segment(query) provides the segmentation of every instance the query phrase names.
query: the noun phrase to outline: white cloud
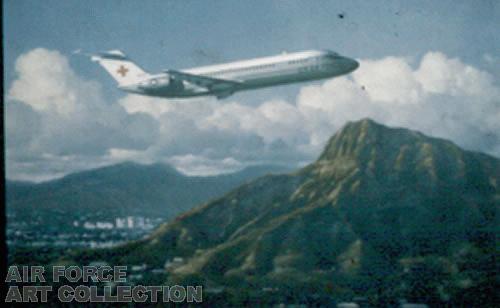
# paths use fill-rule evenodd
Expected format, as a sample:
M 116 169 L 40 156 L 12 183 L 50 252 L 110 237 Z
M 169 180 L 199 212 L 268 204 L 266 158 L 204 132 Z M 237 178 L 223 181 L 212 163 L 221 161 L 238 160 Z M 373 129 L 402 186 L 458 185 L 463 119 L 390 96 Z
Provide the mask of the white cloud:
M 322 145 L 332 132 L 346 121 L 369 117 L 386 124 L 407 127 L 432 135 L 449 139 L 468 149 L 484 151 L 499 156 L 498 147 L 500 143 L 500 111 L 499 90 L 490 74 L 466 64 L 457 59 L 451 59 L 438 52 L 429 52 L 422 59 L 416 68 L 412 68 L 408 59 L 390 57 L 379 60 L 361 60 L 360 68 L 351 77 L 343 77 L 327 81 L 320 86 L 307 86 L 302 89 L 297 100 L 297 106 L 308 120 L 308 125 L 313 127 L 310 131 L 311 143 Z
M 487 98 L 492 94 L 493 88 L 493 79 L 491 75 L 463 63 L 458 59 L 452 59 L 448 58 L 443 54 L 439 52 L 429 52 L 424 57 L 421 62 L 419 69 L 415 73 L 416 80 L 420 83 L 426 92 L 434 94 L 447 94 L 453 96 L 483 96 Z
M 37 48 L 20 56 L 15 63 L 17 78 L 12 83 L 8 91 L 6 106 L 6 133 L 8 142 L 6 150 L 7 162 L 7 177 L 27 179 L 31 173 L 33 177 L 46 178 L 51 174 L 55 176 L 80 169 L 87 164 L 87 168 L 108 163 L 104 156 L 110 147 L 130 149 L 145 149 L 155 140 L 158 130 L 158 124 L 147 114 L 129 114 L 119 105 L 106 103 L 103 98 L 99 84 L 79 77 L 69 65 L 67 58 L 58 52 Z M 68 157 L 73 161 L 66 160 L 64 165 L 59 162 Z M 29 160 L 38 162 L 36 164 L 26 164 Z
M 83 80 L 76 75 L 69 65 L 67 58 L 57 51 L 52 51 L 41 48 L 37 48 L 20 56 L 15 63 L 15 68 L 18 78 L 12 84 L 8 93 L 8 98 L 14 100 L 20 101 L 32 107 L 34 110 L 49 113 L 56 113 L 61 116 L 69 117 L 80 111 L 81 103 L 80 99 L 85 98 L 90 102 L 95 102 L 99 100 L 100 89 L 98 84 L 94 82 Z
M 348 121 L 369 117 L 386 124 L 408 127 L 432 135 L 450 139 L 467 148 L 500 156 L 500 90 L 490 74 L 438 52 L 429 52 L 415 65 L 409 59 L 398 57 L 360 60 L 361 67 L 351 75 L 328 80 L 319 85 L 303 85 L 295 101 L 274 99 L 249 105 L 236 101 L 237 96 L 220 102 L 212 98 L 200 98 L 188 100 L 170 100 L 132 95 L 127 95 L 115 102 L 105 102 L 98 84 L 82 79 L 71 69 L 66 58 L 56 51 L 36 49 L 19 57 L 15 67 L 19 77 L 10 85 L 6 113 L 7 145 L 7 176 L 13 178 L 46 177 L 51 174 L 58 175 L 75 170 L 127 160 L 142 162 L 168 162 L 189 174 L 212 174 L 240 169 L 246 165 L 260 163 L 299 164 L 317 157 L 329 137 Z
M 381 60 L 365 60 L 360 63 L 361 69 L 357 70 L 353 75 L 357 84 L 363 86 L 370 100 L 382 103 L 387 103 L 387 106 L 414 104 L 421 101 L 422 95 L 421 85 L 414 77 L 412 69 L 405 58 L 388 57 Z
M 297 108 L 293 105 L 284 101 L 271 100 L 263 103 L 256 107 L 247 106 L 237 103 L 232 103 L 220 105 L 215 105 L 212 114 L 202 120 L 201 128 L 216 128 L 222 131 L 232 132 L 237 131 L 254 134 L 260 137 L 267 144 L 280 140 L 290 144 L 294 144 L 307 137 L 303 127 L 297 124 L 305 122 L 303 116 Z
M 178 170 L 187 175 L 207 176 L 219 174 L 223 171 L 222 173 L 229 173 L 238 171 L 244 168 L 246 166 L 232 157 L 228 157 L 221 159 L 210 159 L 206 157 L 197 155 L 188 154 L 186 155 L 172 156 L 166 161 L 175 166 Z

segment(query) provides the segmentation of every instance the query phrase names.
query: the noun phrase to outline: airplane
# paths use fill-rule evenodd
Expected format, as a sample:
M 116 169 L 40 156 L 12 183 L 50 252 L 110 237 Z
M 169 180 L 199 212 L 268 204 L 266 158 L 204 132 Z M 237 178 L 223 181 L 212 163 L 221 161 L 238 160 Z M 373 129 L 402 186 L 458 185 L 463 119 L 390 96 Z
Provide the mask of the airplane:
M 214 96 L 220 99 L 226 98 L 236 92 L 240 91 L 335 77 L 349 73 L 358 68 L 359 64 L 356 60 L 342 56 L 330 50 L 310 50 L 292 53 L 283 53 L 279 55 L 226 63 L 179 70 L 169 69 L 157 74 L 151 74 L 146 72 L 119 50 L 112 50 L 95 55 L 91 55 L 91 60 L 101 65 L 118 83 L 118 88 L 124 91 L 142 95 L 167 98 L 183 98 L 203 96 Z

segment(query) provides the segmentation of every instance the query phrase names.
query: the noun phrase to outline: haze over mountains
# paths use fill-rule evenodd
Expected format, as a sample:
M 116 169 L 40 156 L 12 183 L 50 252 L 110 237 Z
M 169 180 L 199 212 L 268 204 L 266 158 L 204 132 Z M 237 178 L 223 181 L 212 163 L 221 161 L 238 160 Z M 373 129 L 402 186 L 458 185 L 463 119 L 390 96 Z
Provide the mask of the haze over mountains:
M 7 241 L 9 248 L 9 258 L 19 249 L 32 249 L 36 247 L 65 249 L 79 247 L 110 247 L 126 241 L 143 237 L 163 222 L 167 221 L 197 205 L 223 194 L 249 180 L 268 173 L 283 172 L 287 169 L 276 166 L 260 166 L 250 167 L 235 173 L 216 176 L 200 177 L 185 176 L 169 166 L 161 164 L 143 165 L 132 163 L 124 163 L 116 165 L 72 174 L 61 179 L 38 184 L 18 182 L 7 182 Z
M 470 303 L 474 306 L 491 304 L 495 293 L 495 255 L 500 197 L 500 160 L 484 154 L 465 151 L 448 141 L 429 137 L 414 131 L 386 127 L 368 119 L 348 124 L 332 137 L 318 160 L 302 169 L 286 175 L 268 175 L 243 185 L 220 198 L 199 207 L 160 227 L 146 239 L 127 244 L 119 248 L 69 255 L 63 258 L 77 260 L 84 264 L 96 259 L 104 259 L 114 264 L 130 264 L 145 263 L 152 268 L 162 267 L 171 260 L 183 260 L 169 269 L 167 283 L 191 283 L 227 287 L 228 296 L 237 302 L 246 302 L 257 289 L 268 288 L 276 291 L 280 300 L 304 294 L 348 299 L 357 296 L 364 296 L 377 303 L 403 298 L 434 304 L 456 304 Z
M 129 162 L 72 174 L 59 179 L 37 184 L 24 182 L 6 181 L 7 209 L 26 215 L 33 211 L 45 211 L 84 215 L 89 212 L 104 211 L 109 214 L 125 216 L 129 215 L 158 216 L 165 218 L 170 218 L 198 204 L 220 195 L 249 180 L 268 173 L 278 173 L 287 171 L 286 167 L 272 166 L 261 166 L 249 167 L 239 172 L 215 176 L 198 177 L 183 175 L 171 166 L 162 164 L 143 165 Z

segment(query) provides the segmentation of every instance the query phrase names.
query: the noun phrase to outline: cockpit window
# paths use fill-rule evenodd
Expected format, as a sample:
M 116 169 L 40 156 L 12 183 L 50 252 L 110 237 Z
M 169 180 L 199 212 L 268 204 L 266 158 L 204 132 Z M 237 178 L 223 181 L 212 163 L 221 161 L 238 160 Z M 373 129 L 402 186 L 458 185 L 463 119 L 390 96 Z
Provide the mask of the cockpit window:
M 325 50 L 326 54 L 327 57 L 330 58 L 338 58 L 340 55 L 336 52 L 329 50 Z

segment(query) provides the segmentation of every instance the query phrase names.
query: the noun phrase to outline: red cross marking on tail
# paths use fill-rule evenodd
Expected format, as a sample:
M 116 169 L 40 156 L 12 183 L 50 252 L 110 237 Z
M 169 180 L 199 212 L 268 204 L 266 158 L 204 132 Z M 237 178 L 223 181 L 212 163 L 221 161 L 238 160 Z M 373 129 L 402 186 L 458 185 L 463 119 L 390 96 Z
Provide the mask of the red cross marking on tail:
M 122 77 L 126 77 L 125 76 L 129 70 L 130 69 L 128 69 L 122 65 L 121 65 L 119 69 L 118 68 L 117 73 L 121 75 Z

